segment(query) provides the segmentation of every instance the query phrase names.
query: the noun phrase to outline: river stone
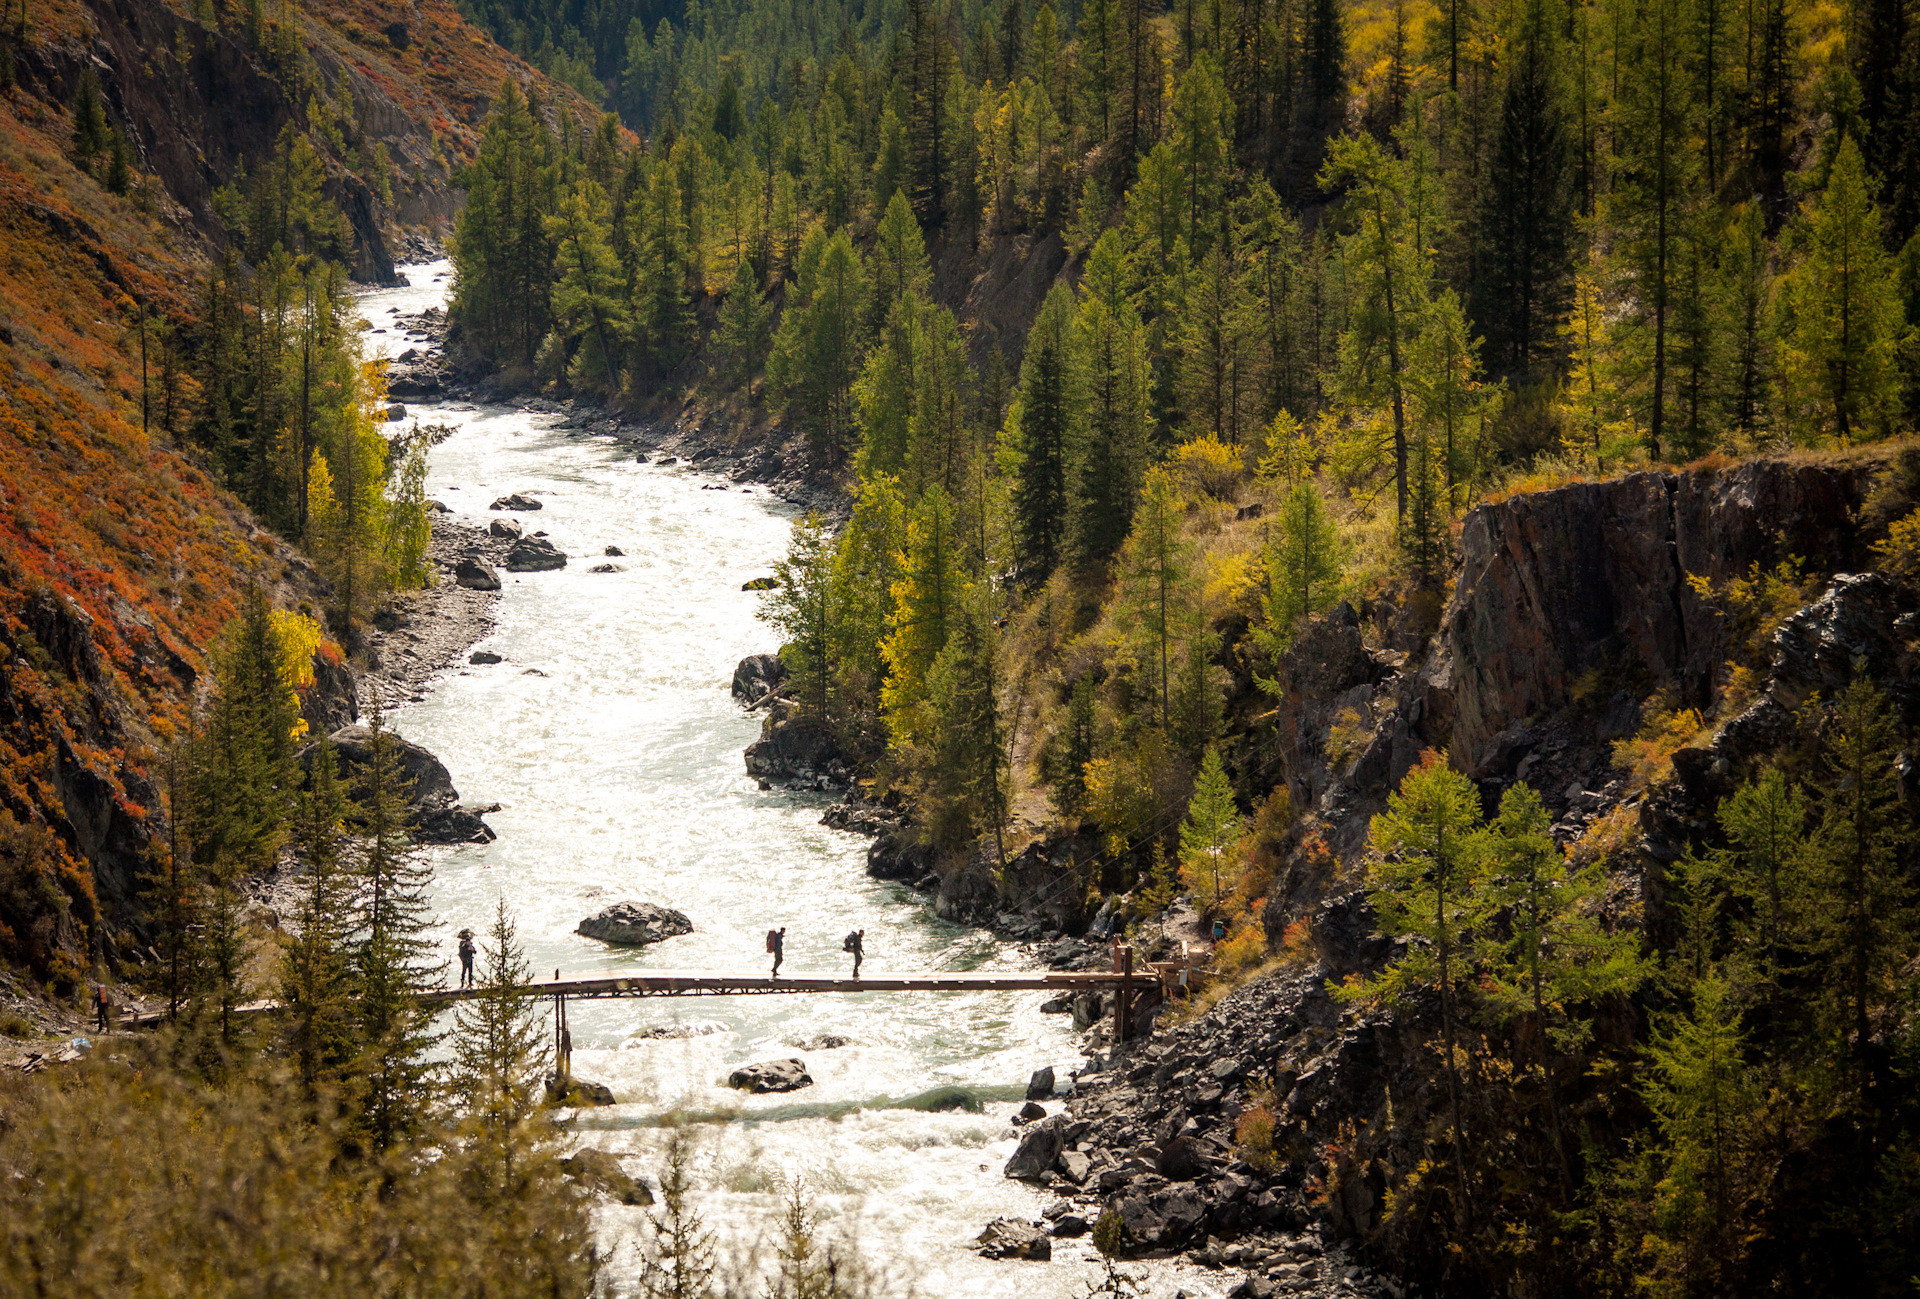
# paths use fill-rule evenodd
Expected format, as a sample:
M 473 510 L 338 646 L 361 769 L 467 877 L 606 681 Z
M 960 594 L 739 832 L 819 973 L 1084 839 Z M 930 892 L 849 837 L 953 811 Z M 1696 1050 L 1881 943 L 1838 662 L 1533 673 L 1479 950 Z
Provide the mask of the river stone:
M 387 408 L 386 415 L 388 422 L 396 422 L 404 420 L 407 415 L 407 409 L 404 404 L 394 403 Z
M 604 555 L 610 557 L 623 557 L 624 553 L 617 545 L 608 545 L 604 550 Z
M 508 519 L 497 519 L 490 522 L 488 528 L 488 533 L 491 537 L 512 540 L 519 540 L 523 534 L 523 526 L 518 520 Z
M 488 665 L 500 663 L 504 661 L 501 655 L 489 651 L 475 650 L 470 656 L 468 661 L 470 665 Z
M 702 1020 L 682 1020 L 651 1027 L 636 1034 L 636 1039 L 655 1040 L 680 1040 L 730 1031 L 730 1026 L 720 1021 Z
M 1046 1261 L 1051 1259 L 1051 1241 L 1042 1229 L 1030 1223 L 1010 1218 L 999 1218 L 990 1223 L 976 1239 L 982 1256 L 991 1259 L 1017 1259 L 1033 1261 Z
M 1011 1121 L 1014 1126 L 1023 1126 L 1028 1123 L 1046 1118 L 1047 1112 L 1044 1107 L 1032 1101 L 1027 1101 L 1016 1114 L 1012 1117 Z
M 1054 1094 L 1056 1082 L 1054 1071 L 1050 1065 L 1035 1071 L 1031 1076 L 1026 1092 L 1026 1100 L 1046 1100 Z
M 842 1048 L 852 1044 L 853 1039 L 844 1035 L 824 1033 L 789 1044 L 800 1050 L 810 1052 Z
M 1025 1131 L 1015 1152 L 1004 1167 L 1004 1176 L 1026 1180 L 1043 1180 L 1049 1176 L 1065 1144 L 1065 1121 L 1060 1115 L 1032 1123 Z
M 499 591 L 501 584 L 497 571 L 491 566 L 472 558 L 462 558 L 455 567 L 456 584 L 462 588 L 479 591 Z
M 1077 1185 L 1085 1183 L 1090 1172 L 1090 1157 L 1084 1153 L 1068 1150 L 1062 1152 L 1057 1162 L 1060 1173 L 1070 1181 Z
M 512 572 L 527 572 L 548 571 L 564 568 L 567 563 L 567 556 L 555 548 L 551 543 L 539 538 L 522 538 L 511 547 L 506 558 L 505 567 Z
M 802 1060 L 795 1058 L 786 1060 L 762 1062 L 746 1065 L 733 1071 L 728 1080 L 729 1086 L 756 1094 L 790 1092 L 812 1085 L 813 1081 L 808 1073 Z
M 745 592 L 753 592 L 773 590 L 778 588 L 780 584 L 776 578 L 768 576 L 749 580 L 742 585 L 741 590 Z
M 631 1206 L 651 1206 L 655 1198 L 646 1185 L 626 1173 L 615 1156 L 609 1152 L 593 1148 L 583 1148 L 560 1160 L 560 1169 L 583 1188 L 606 1196 L 619 1203 Z
M 588 570 L 589 573 L 600 574 L 606 574 L 621 573 L 627 571 L 624 565 L 608 562 L 591 566 Z
M 1052 1235 L 1057 1238 L 1071 1239 L 1083 1236 L 1091 1229 L 1085 1218 L 1071 1213 L 1066 1213 L 1054 1220 L 1051 1230 Z
M 557 1073 L 546 1076 L 545 1089 L 549 1103 L 560 1107 L 573 1108 L 603 1107 L 617 1104 L 614 1095 L 606 1085 L 571 1076 L 563 1080 Z
M 541 510 L 543 506 L 540 501 L 524 494 L 514 493 L 497 499 L 488 507 L 493 510 L 534 511 Z
M 684 913 L 649 903 L 619 902 L 582 921 L 575 932 L 613 944 L 640 946 L 693 932 L 693 926 Z
M 430 514 L 450 514 L 450 509 L 444 502 L 430 498 L 425 503 L 425 507 Z

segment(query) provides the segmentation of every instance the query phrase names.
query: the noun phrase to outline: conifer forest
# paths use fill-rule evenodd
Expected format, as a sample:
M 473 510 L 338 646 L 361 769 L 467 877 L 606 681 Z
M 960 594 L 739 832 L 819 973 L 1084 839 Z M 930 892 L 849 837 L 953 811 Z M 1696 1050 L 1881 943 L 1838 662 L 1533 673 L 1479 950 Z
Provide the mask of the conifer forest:
M 1879 0 L 425 0 L 21 0 L 0 31 L 0 1295 L 322 1294 L 834 1299 L 884 1295 L 1901 1296 L 1920 1288 L 1920 4 Z M 873 957 L 891 971 L 1150 969 L 1152 996 L 1023 994 L 945 1018 L 994 1039 L 971 1055 L 857 1018 L 694 1022 L 632 1035 L 533 989 L 547 971 L 703 967 L 782 920 L 793 908 L 795 969 Z M 682 893 L 698 832 L 663 850 L 616 813 L 540 790 L 603 785 L 637 805 L 675 778 L 700 791 L 653 820 L 765 839 L 739 892 Z M 632 893 L 694 914 L 614 955 L 574 937 L 575 880 L 511 856 L 542 818 L 593 864 L 578 898 Z M 856 1128 L 883 1110 L 927 1125 L 877 1164 L 962 1148 L 909 1191 L 873 1170 Z M 735 1067 L 777 1048 L 831 1114 L 755 1108 Z M 620 718 L 598 768 L 560 780 L 559 722 Z M 908 1083 L 835 1073 L 881 1039 L 914 1055 Z M 658 666 L 676 636 L 739 664 L 725 711 L 709 664 Z M 616 626 L 624 687 L 560 652 Z M 616 471 L 671 493 L 568 514 Z M 603 456 L 515 491 L 565 437 Z M 673 1046 L 643 1083 L 580 1080 Z M 737 1149 L 791 1118 L 829 1135 Z

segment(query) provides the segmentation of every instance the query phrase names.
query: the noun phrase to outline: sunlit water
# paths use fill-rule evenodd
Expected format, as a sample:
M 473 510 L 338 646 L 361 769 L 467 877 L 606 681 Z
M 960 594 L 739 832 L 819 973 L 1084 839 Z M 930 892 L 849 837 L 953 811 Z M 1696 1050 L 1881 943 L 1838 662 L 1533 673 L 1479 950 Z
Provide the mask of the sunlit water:
M 864 874 L 866 839 L 817 824 L 826 796 L 758 790 L 740 756 L 760 725 L 728 695 L 735 662 L 774 643 L 742 582 L 764 573 L 785 548 L 793 515 L 759 489 L 727 489 L 684 466 L 641 465 L 614 440 L 556 429 L 556 417 L 503 407 L 454 404 L 413 406 L 410 414 L 457 430 L 431 452 L 428 491 L 463 521 L 485 525 L 490 501 L 509 492 L 536 493 L 544 509 L 516 516 L 571 556 L 564 571 L 504 576 L 496 630 L 481 646 L 504 657 L 499 665 L 450 668 L 393 726 L 443 759 L 467 804 L 499 803 L 496 843 L 438 853 L 434 897 L 444 932 L 483 927 L 504 897 L 534 968 L 571 974 L 637 967 L 730 970 L 765 968 L 765 931 L 787 926 L 786 972 L 844 971 L 843 935 L 865 929 L 868 972 L 1024 968 L 1031 959 L 986 934 L 939 921 L 915 895 Z M 699 1207 L 733 1248 L 764 1233 L 786 1177 L 805 1176 L 833 1233 L 845 1230 L 896 1280 L 889 1293 L 1049 1297 L 1082 1293 L 1093 1255 L 1085 1242 L 1059 1242 L 1053 1264 L 985 1262 L 967 1247 L 994 1215 L 1036 1216 L 1049 1198 L 1000 1175 L 1015 1143 L 1007 1120 L 1032 1069 L 1051 1063 L 1063 1075 L 1082 1061 L 1066 1017 L 1040 1014 L 1041 994 L 863 994 L 573 1002 L 574 1073 L 610 1085 L 620 1104 L 581 1115 L 584 1142 L 634 1159 L 628 1169 L 657 1178 L 664 1112 L 700 1115 Z M 695 933 L 641 951 L 611 948 L 572 932 L 582 918 L 622 898 L 683 909 Z M 411 313 L 444 300 L 446 263 L 408 269 L 414 286 L 364 296 L 373 350 L 396 354 L 408 345 L 388 308 Z M 802 1056 L 815 1085 L 787 1096 L 752 1097 L 725 1087 L 726 1074 L 741 1062 Z M 616 1291 L 634 1275 L 641 1210 L 609 1206 L 598 1214 Z M 981 1112 L 916 1109 L 915 1100 L 940 1087 L 963 1087 Z M 674 1021 L 704 1021 L 713 1031 L 662 1041 L 641 1034 Z M 799 1050 L 797 1044 L 826 1033 L 852 1039 L 839 1049 Z M 588 573 L 616 545 L 624 573 Z M 1182 1277 L 1190 1296 L 1213 1288 Z

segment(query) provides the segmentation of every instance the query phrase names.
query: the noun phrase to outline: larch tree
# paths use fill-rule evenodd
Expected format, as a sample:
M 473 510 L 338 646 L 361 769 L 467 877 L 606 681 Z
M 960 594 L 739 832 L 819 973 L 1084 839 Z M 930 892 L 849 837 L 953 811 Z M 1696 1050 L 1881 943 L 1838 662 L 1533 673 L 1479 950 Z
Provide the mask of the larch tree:
M 1239 836 L 1240 820 L 1233 792 L 1216 746 L 1207 746 L 1180 831 L 1180 870 L 1182 878 L 1199 897 L 1203 916 L 1218 915 L 1229 881 L 1222 879 L 1229 866 L 1229 856 Z
M 1084 406 L 1073 347 L 1074 309 L 1072 291 L 1057 285 L 1048 295 L 1028 335 L 1015 410 L 1013 446 L 1017 457 L 1013 492 L 1020 574 L 1030 587 L 1045 582 L 1059 562 L 1067 533 L 1069 485 L 1079 447 L 1078 417 Z
M 462 1144 L 461 1162 L 470 1197 L 482 1205 L 519 1199 L 541 1171 L 540 1163 L 554 1158 L 555 1131 L 536 1120 L 541 1101 L 542 1078 L 551 1053 L 544 1034 L 538 1001 L 530 989 L 534 974 L 519 943 L 515 921 L 500 898 L 481 949 L 484 965 L 472 997 L 458 1004 L 451 1034 L 451 1083 L 460 1102 Z

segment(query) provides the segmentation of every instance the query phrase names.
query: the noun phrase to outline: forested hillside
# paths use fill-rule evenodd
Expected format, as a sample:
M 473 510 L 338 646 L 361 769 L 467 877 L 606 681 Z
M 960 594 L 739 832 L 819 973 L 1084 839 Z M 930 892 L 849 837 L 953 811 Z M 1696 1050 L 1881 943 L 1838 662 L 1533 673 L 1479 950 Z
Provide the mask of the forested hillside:
M 1316 968 L 1343 977 L 1344 1022 L 1404 1067 L 1369 1066 L 1344 1103 L 1287 1100 L 1305 1063 L 1275 1064 L 1237 1151 L 1423 1285 L 1552 1293 L 1889 1293 L 1911 1284 L 1916 1142 L 1912 796 L 1894 762 L 1916 722 L 1897 614 L 1912 607 L 1913 463 L 1894 448 L 1920 407 L 1920 28 L 1907 4 L 1627 0 L 1502 6 L 1312 0 L 855 7 L 540 5 L 472 5 L 496 36 L 603 102 L 607 117 L 564 125 L 508 92 L 487 122 L 455 243 L 457 345 L 504 383 L 579 393 L 639 412 L 733 423 L 736 438 L 801 436 L 815 471 L 846 486 L 845 522 L 805 521 L 766 607 L 793 679 L 768 733 L 833 744 L 860 768 L 867 796 L 911 813 L 875 865 L 909 880 L 937 866 L 941 908 L 982 917 L 1015 906 L 1074 933 L 1099 909 L 1145 920 L 1182 887 L 1225 929 L 1215 970 Z M 1837 667 L 1817 635 L 1865 637 Z

